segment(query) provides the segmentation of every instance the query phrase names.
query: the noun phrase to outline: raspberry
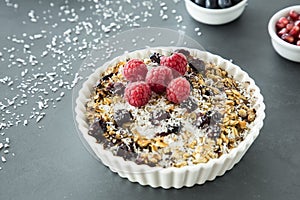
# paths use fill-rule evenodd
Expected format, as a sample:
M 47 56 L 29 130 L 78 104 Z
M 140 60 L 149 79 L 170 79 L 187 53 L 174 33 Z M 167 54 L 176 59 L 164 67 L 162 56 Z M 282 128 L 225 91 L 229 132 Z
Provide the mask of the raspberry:
M 123 74 L 128 81 L 133 81 L 133 82 L 137 81 L 141 81 L 145 80 L 146 75 L 148 71 L 146 64 L 141 60 L 137 59 L 132 59 L 128 61 L 124 67 L 124 69 Z
M 184 75 L 187 69 L 187 60 L 185 56 L 181 53 L 174 52 L 170 57 L 164 56 L 161 57 L 160 65 L 161 63 L 161 65 L 169 67 L 177 71 L 180 75 Z M 174 76 L 175 76 L 174 72 L 173 75 Z
M 146 82 L 148 83 L 152 90 L 153 91 L 159 94 L 165 92 L 167 86 L 173 78 L 172 71 L 171 69 L 165 66 L 159 66 L 151 69 L 147 74 L 146 78 Z
M 190 84 L 186 79 L 182 77 L 178 77 L 178 78 L 172 80 L 169 84 L 166 90 L 167 92 L 167 99 L 172 102 L 177 104 L 182 102 L 187 99 L 188 99 L 190 92 Z
M 140 107 L 146 105 L 150 99 L 151 95 L 151 91 L 150 87 L 146 82 L 142 81 L 137 81 L 139 82 L 133 82 L 128 84 L 125 90 L 125 95 L 124 95 L 127 102 L 131 105 L 136 107 Z

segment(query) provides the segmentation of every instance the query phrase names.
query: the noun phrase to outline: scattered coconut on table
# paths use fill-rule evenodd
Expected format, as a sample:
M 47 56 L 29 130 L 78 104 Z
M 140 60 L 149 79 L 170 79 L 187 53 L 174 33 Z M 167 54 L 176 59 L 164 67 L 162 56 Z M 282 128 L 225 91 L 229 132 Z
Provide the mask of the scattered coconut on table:
M 0 75 L 0 86 L 9 94 L 0 96 L 0 139 L 0 171 L 9 158 L 15 155 L 11 150 L 10 138 L 5 135 L 14 133 L 6 130 L 21 125 L 26 127 L 37 122 L 39 128 L 43 128 L 42 122 L 47 116 L 47 112 L 49 108 L 55 109 L 58 105 L 71 91 L 82 78 L 77 66 L 94 50 L 103 48 L 107 49 L 106 54 L 99 60 L 104 60 L 117 50 L 116 47 L 109 47 L 105 40 L 120 32 L 131 28 L 147 26 L 153 16 L 160 16 L 162 21 L 171 21 L 185 30 L 186 26 L 181 14 L 182 9 L 176 9 L 179 3 L 184 4 L 183 0 L 163 1 L 159 0 L 149 1 L 122 0 L 118 1 L 107 0 L 103 1 L 77 0 L 76 8 L 73 1 L 66 0 L 59 4 L 43 0 L 35 2 L 37 6 L 43 4 L 44 11 L 26 7 L 26 2 L 15 2 L 6 0 L 0 9 L 13 9 L 10 11 L 19 14 L 20 10 L 29 9 L 19 23 L 21 27 L 30 25 L 34 28 L 29 32 L 21 32 L 6 36 L 10 44 L 0 49 L 0 65 L 3 70 Z M 86 68 L 95 68 L 95 65 L 87 64 Z M 19 72 L 12 75 L 9 68 Z M 140 40 L 136 39 L 131 42 L 136 45 Z M 149 42 L 156 42 L 153 37 Z M 195 30 L 198 34 L 200 29 Z

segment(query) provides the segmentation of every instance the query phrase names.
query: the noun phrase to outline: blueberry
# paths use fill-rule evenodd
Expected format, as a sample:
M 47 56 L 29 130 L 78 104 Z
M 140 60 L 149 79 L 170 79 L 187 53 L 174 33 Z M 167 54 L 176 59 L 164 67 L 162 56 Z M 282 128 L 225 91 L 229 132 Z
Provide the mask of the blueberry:
M 202 128 L 206 125 L 208 126 L 210 123 L 210 118 L 211 120 L 210 114 L 208 111 L 206 114 L 200 113 L 197 114 L 197 117 L 194 123 L 194 125 L 198 128 Z
M 214 125 L 219 124 L 223 118 L 223 115 L 219 112 L 217 111 L 212 114 L 211 115 L 211 124 Z
M 189 61 L 189 65 L 194 71 L 199 72 L 203 72 L 205 69 L 205 65 L 204 61 L 203 61 L 199 59 L 192 59 L 190 60 Z
M 208 8 L 213 9 L 217 9 L 218 7 L 218 0 L 206 0 L 205 3 L 205 7 Z
M 194 0 L 195 3 L 200 6 L 205 7 L 205 0 Z
M 196 101 L 195 100 L 195 99 L 189 97 L 187 100 L 183 101 L 180 105 L 181 108 L 186 108 L 188 112 L 191 112 L 197 109 L 198 107 L 198 105 Z
M 151 118 L 151 120 L 150 120 L 152 124 L 157 126 L 158 125 L 160 124 L 160 121 L 168 119 L 171 117 L 169 113 L 165 111 L 159 110 L 161 111 L 155 112 L 153 112 Z
M 195 119 L 194 125 L 199 128 L 203 128 L 205 126 L 215 126 L 219 124 L 217 123 L 220 123 L 222 119 L 223 115 L 217 111 L 213 112 L 214 111 L 208 111 L 204 114 L 202 113 L 198 113 L 197 116 L 196 121 Z
M 150 57 L 150 59 L 153 63 L 157 63 L 160 64 L 160 59 L 161 55 L 158 53 L 154 52 Z
M 115 110 L 114 117 L 114 118 L 116 125 L 120 126 L 120 127 L 125 123 L 131 122 L 132 118 L 132 116 L 130 112 L 125 109 L 121 109 L 116 111 Z
M 123 95 L 125 90 L 125 87 L 123 83 L 118 82 L 114 84 L 114 88 L 113 93 L 120 95 Z
M 104 149 L 108 149 L 114 146 L 114 144 L 109 140 L 105 140 L 103 143 L 103 147 Z
M 233 5 L 235 5 L 241 2 L 243 0 L 231 0 Z
M 135 157 L 134 149 L 132 143 L 131 145 L 127 145 L 123 143 L 120 143 L 117 150 L 116 155 L 124 158 L 124 160 L 129 160 Z
M 109 84 L 109 85 L 106 89 L 110 92 L 114 94 L 116 94 L 120 95 L 120 96 L 124 94 L 125 88 L 124 84 L 119 82 L 115 82 L 117 83 L 113 83 Z
M 231 6 L 232 6 L 232 4 L 231 0 L 218 0 L 218 4 L 220 8 L 227 8 Z
M 207 136 L 210 138 L 215 139 L 220 137 L 221 131 L 220 127 L 216 125 L 215 126 L 211 126 L 208 130 L 208 132 Z
M 98 142 L 102 142 L 106 140 L 106 139 L 103 134 L 107 131 L 106 122 L 105 122 L 101 119 L 95 119 L 94 123 L 89 127 L 89 129 L 88 134 L 95 138 L 97 141 Z
M 177 49 L 175 52 L 181 53 L 187 57 L 187 59 L 190 55 L 190 52 L 188 50 L 182 49 Z

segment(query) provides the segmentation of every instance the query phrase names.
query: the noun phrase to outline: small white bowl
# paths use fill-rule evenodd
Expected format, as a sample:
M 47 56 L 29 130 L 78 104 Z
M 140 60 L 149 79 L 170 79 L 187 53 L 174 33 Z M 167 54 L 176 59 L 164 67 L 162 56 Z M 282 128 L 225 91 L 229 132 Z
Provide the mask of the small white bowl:
M 186 8 L 188 12 L 196 21 L 207 24 L 212 25 L 219 25 L 228 23 L 238 18 L 243 12 L 247 4 L 247 0 L 243 0 L 237 4 L 231 7 L 222 9 L 210 9 L 202 7 L 196 4 L 190 0 L 185 0 L 185 2 Z
M 277 53 L 283 57 L 289 60 L 296 62 L 300 62 L 300 46 L 295 45 L 287 42 L 281 39 L 276 33 L 276 23 L 279 19 L 280 17 L 287 16 L 290 10 L 294 10 L 300 13 L 300 5 L 295 5 L 297 6 L 293 6 L 285 8 L 279 11 L 273 15 L 269 22 L 268 27 L 268 31 L 271 38 L 272 44 Z

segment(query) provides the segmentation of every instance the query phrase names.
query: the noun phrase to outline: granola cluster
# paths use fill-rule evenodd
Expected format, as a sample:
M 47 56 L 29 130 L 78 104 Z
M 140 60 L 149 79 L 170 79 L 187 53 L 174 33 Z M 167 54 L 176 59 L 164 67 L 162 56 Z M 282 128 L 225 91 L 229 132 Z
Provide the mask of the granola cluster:
M 239 145 L 245 138 L 249 129 L 249 125 L 256 119 L 256 110 L 252 107 L 253 99 L 250 91 L 247 91 L 247 82 L 240 83 L 230 77 L 226 71 L 211 63 L 192 57 L 187 50 L 177 50 L 184 53 L 188 60 L 187 71 L 183 76 L 190 82 L 191 91 L 188 99 L 179 104 L 172 103 L 162 94 L 153 94 L 147 105 L 140 107 L 135 107 L 128 104 L 124 98 L 124 90 L 128 82 L 123 75 L 123 68 L 128 60 L 121 61 L 114 66 L 108 67 L 101 75 L 87 104 L 87 117 L 90 125 L 89 134 L 96 138 L 97 142 L 115 155 L 138 164 L 146 164 L 150 166 L 171 167 L 180 167 L 207 162 L 211 159 L 217 158 Z M 159 65 L 152 57 L 159 55 L 155 53 L 144 58 L 144 62 L 150 69 Z

